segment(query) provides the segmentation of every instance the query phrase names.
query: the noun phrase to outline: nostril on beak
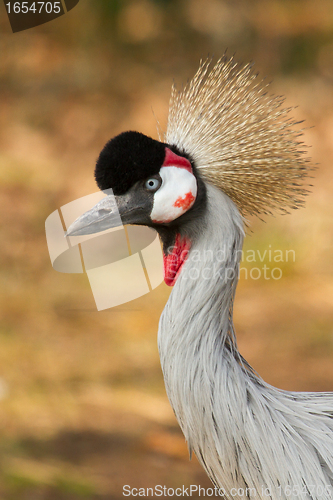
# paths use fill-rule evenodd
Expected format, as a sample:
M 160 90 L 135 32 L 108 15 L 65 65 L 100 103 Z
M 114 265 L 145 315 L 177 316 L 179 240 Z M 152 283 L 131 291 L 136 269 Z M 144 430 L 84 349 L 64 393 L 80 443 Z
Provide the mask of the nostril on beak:
M 98 213 L 100 216 L 107 215 L 113 212 L 112 208 L 108 209 L 102 208 L 98 210 Z

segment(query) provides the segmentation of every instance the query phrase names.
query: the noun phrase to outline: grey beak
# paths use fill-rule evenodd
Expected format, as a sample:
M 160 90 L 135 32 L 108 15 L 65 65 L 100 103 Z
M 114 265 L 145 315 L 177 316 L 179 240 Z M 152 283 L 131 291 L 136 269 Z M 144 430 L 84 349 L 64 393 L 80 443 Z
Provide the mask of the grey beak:
M 109 194 L 99 202 L 90 210 L 86 212 L 74 221 L 68 229 L 66 236 L 74 236 L 87 235 L 100 232 L 112 228 L 128 224 L 149 225 L 151 222 L 149 215 L 152 209 L 153 198 L 150 197 L 134 188 L 123 195 L 118 196 Z
M 104 230 L 122 225 L 122 221 L 119 212 L 115 195 L 108 195 L 99 202 L 90 210 L 86 212 L 74 221 L 67 230 L 66 236 L 72 236 L 87 235 L 100 232 Z

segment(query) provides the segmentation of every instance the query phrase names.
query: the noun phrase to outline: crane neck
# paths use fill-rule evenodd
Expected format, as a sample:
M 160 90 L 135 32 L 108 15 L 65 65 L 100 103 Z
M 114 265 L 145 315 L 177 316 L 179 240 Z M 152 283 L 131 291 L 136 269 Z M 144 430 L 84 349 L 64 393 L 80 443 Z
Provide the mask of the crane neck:
M 170 320 L 178 323 L 179 333 L 190 331 L 191 340 L 195 343 L 201 341 L 207 327 L 210 332 L 210 338 L 214 337 L 223 345 L 233 346 L 237 351 L 232 318 L 234 297 L 238 280 L 239 268 L 244 234 L 242 218 L 233 202 L 223 193 L 211 185 L 207 185 L 207 204 L 205 212 L 198 218 L 182 228 L 181 241 L 185 243 L 186 259 L 181 268 L 164 312 Z M 185 338 L 188 343 L 190 338 Z

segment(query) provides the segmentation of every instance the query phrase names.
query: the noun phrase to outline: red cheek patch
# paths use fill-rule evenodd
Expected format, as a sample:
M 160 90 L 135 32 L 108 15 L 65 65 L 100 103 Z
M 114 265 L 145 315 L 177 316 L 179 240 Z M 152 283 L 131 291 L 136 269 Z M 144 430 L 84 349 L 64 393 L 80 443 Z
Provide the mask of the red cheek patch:
M 185 211 L 187 211 L 193 204 L 195 200 L 195 198 L 191 192 L 187 192 L 184 197 L 181 196 L 177 198 L 177 199 L 172 206 L 181 208 Z

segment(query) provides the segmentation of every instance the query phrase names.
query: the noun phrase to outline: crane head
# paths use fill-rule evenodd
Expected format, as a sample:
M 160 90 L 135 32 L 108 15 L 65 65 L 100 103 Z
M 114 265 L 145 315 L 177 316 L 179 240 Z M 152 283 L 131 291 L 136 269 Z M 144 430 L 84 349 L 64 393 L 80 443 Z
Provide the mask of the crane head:
M 196 202 L 198 193 L 198 178 L 193 164 L 188 157 L 178 152 L 176 148 L 150 138 L 138 132 L 123 132 L 109 141 L 102 150 L 97 161 L 95 172 L 95 177 L 99 188 L 103 191 L 112 188 L 114 195 L 108 195 L 90 210 L 78 218 L 68 229 L 67 234 L 71 236 L 96 233 L 115 226 L 116 222 L 115 211 L 115 201 L 123 224 L 135 224 L 151 226 L 157 229 L 161 225 L 173 227 L 172 223 L 192 209 Z M 199 181 L 199 189 L 202 184 Z
M 125 132 L 110 140 L 103 149 L 98 159 L 94 176 L 101 190 L 112 188 L 123 224 L 140 224 L 152 226 L 163 236 L 165 227 L 172 228 L 186 218 L 187 214 L 194 214 L 196 206 L 205 205 L 199 202 L 205 198 L 205 181 L 222 190 L 236 205 L 242 215 L 270 214 L 277 210 L 285 214 L 291 209 L 302 207 L 308 191 L 304 182 L 313 168 L 309 159 L 303 156 L 305 147 L 299 139 L 303 132 L 297 128 L 298 123 L 287 117 L 290 109 L 282 107 L 283 98 L 269 95 L 263 82 L 257 82 L 250 63 L 243 67 L 225 55 L 211 68 L 212 60 L 203 61 L 194 77 L 180 92 L 173 85 L 167 128 L 164 139 L 165 143 L 157 141 L 137 132 Z M 107 198 L 72 224 L 68 231 L 69 235 L 89 234 L 113 227 L 115 222 L 112 209 L 116 203 L 113 198 Z

